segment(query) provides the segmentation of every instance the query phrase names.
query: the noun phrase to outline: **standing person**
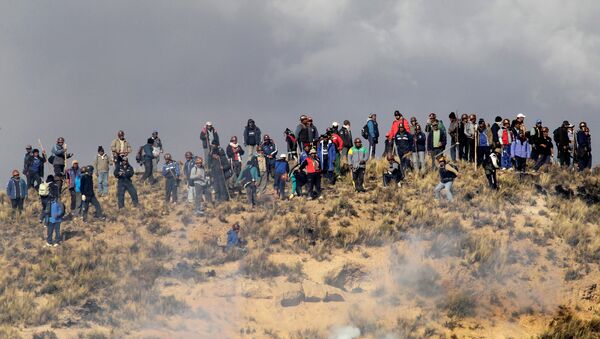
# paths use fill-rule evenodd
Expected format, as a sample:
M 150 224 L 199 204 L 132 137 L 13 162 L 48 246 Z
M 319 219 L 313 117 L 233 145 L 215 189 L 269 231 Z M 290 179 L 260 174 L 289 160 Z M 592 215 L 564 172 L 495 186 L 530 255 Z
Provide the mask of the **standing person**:
M 202 142 L 202 146 L 204 151 L 204 158 L 208 160 L 211 156 L 213 143 L 216 142 L 217 147 L 220 145 L 219 136 L 217 132 L 210 121 L 205 124 L 200 134 L 200 138 Z
M 296 137 L 293 133 L 289 128 L 286 128 L 284 132 L 284 136 L 286 141 L 287 147 L 288 158 L 291 160 L 296 160 L 298 157 L 297 147 L 297 142 Z
M 342 146 L 341 157 L 343 164 L 347 159 L 347 154 L 349 150 L 353 145 L 353 140 L 351 128 L 351 124 L 349 120 L 344 120 L 343 125 L 339 132 L 339 136 L 341 137 L 342 141 Z M 371 118 L 372 114 L 370 117 Z
M 232 186 L 235 186 L 235 182 L 241 171 L 242 167 L 242 157 L 245 153 L 243 148 L 238 144 L 236 135 L 230 138 L 230 142 L 226 149 L 226 155 L 230 162 L 233 173 L 232 178 Z M 250 151 L 249 156 L 250 157 L 255 154 L 257 149 L 255 145 L 251 145 L 247 144 L 247 149 Z M 260 129 L 258 132 L 260 136 Z
M 273 172 L 276 158 L 278 150 L 275 144 L 269 135 L 265 134 L 263 142 L 260 147 L 264 155 L 266 162 L 266 178 L 273 177 Z
M 477 165 L 481 166 L 489 155 L 492 144 L 492 136 L 490 131 L 484 119 L 480 119 L 478 123 L 477 132 Z
M 399 125 L 403 125 L 406 131 L 410 132 L 410 128 L 409 123 L 397 109 L 394 113 L 395 120 L 392 123 L 390 130 L 386 136 L 386 144 L 385 149 L 386 147 L 385 154 L 393 153 L 394 138 L 398 130 Z
M 463 161 L 468 161 L 468 149 L 469 151 L 468 145 L 469 145 L 467 136 L 466 135 L 466 126 L 469 122 L 469 118 L 467 114 L 462 114 L 460 122 L 458 124 L 458 150 L 459 159 Z
M 274 187 L 280 199 L 286 199 L 285 188 L 286 183 L 288 180 L 288 173 L 290 169 L 288 163 L 286 154 L 283 153 L 275 163 L 274 175 L 275 173 Z
M 7 184 L 6 192 L 8 197 L 11 201 L 12 213 L 13 218 L 18 211 L 19 215 L 23 212 L 24 202 L 28 194 L 28 190 L 26 181 L 20 177 L 20 172 L 16 169 L 12 171 L 12 175 Z
M 440 129 L 438 123 L 434 121 L 431 125 L 431 129 L 429 132 L 427 140 L 427 150 L 430 155 L 432 163 L 432 170 L 435 170 L 436 165 L 435 160 L 439 155 L 443 154 L 446 147 L 447 140 L 445 131 Z
M 569 150 L 569 152 L 570 156 L 571 154 L 569 161 L 569 169 L 573 169 L 576 163 L 576 157 L 577 155 L 575 151 L 576 142 L 575 138 L 574 125 L 570 124 L 568 127 Z
M 53 175 L 48 175 L 46 181 L 39 185 L 38 194 L 40 198 L 41 208 L 40 218 L 40 222 L 47 226 L 47 219 L 49 215 L 49 203 L 54 197 L 58 197 L 57 191 L 57 187 L 52 186 L 56 186 Z
M 92 166 L 96 169 L 97 175 L 98 196 L 108 195 L 109 182 L 108 181 L 108 175 L 110 168 L 110 161 L 108 157 L 105 153 L 103 146 L 98 146 L 97 154 L 93 162 Z
M 26 152 L 24 156 L 24 159 L 22 173 L 26 176 L 27 180 L 28 183 L 29 181 L 28 174 L 27 174 L 30 162 L 30 158 L 32 157 L 32 150 L 33 150 L 31 145 L 27 145 L 26 148 Z
M 332 161 L 334 170 L 333 176 L 330 177 L 332 184 L 335 184 L 337 179 L 341 174 L 341 156 L 344 146 L 342 138 L 336 130 L 331 130 L 330 143 L 333 145 L 330 152 L 332 159 L 329 159 Z
M 568 129 L 570 124 L 566 119 L 561 126 L 556 129 L 553 133 L 558 153 L 558 158 L 559 162 L 562 167 L 567 167 L 570 165 L 570 161 L 571 155 L 569 151 L 570 149 L 570 141 L 568 135 Z
M 180 179 L 180 168 L 178 163 L 172 159 L 171 153 L 166 153 L 164 156 L 165 163 L 162 168 L 162 175 L 166 178 L 165 185 L 165 201 L 167 204 L 171 202 L 176 205 L 178 199 L 177 194 L 178 183 Z
M 538 150 L 539 154 L 538 160 L 534 166 L 533 170 L 538 171 L 543 165 L 551 163 L 553 158 L 554 152 L 553 147 L 552 140 L 549 136 L 549 129 L 545 126 L 542 131 L 543 132 L 543 136 L 538 142 L 536 146 Z
M 114 171 L 114 175 L 118 180 L 117 184 L 117 188 L 118 208 L 120 209 L 124 208 L 125 191 L 130 195 L 134 207 L 138 207 L 139 205 L 137 192 L 131 178 L 133 177 L 134 173 L 133 167 L 129 164 L 128 159 L 125 157 L 120 159 L 122 160 L 116 163 Z
M 144 168 L 144 173 L 141 179 L 141 183 L 148 181 L 152 186 L 157 182 L 153 176 L 155 158 L 153 150 L 154 150 L 154 141 L 152 138 L 148 138 L 146 144 L 139 149 L 138 153 L 138 157 L 143 164 Z
M 415 116 L 411 116 L 410 121 L 410 130 L 413 131 L 414 131 L 417 125 L 419 125 L 419 124 L 416 117 Z
M 300 166 L 300 170 L 306 170 L 307 176 L 307 192 L 309 200 L 317 198 L 321 199 L 321 165 L 319 159 L 318 159 L 316 150 L 312 148 L 309 153 L 309 156 L 302 162 Z
M 397 133 L 395 137 L 395 141 L 397 153 L 400 160 L 401 167 L 403 172 L 405 173 L 407 169 L 411 167 L 411 153 L 414 144 L 413 137 L 410 133 L 405 130 L 403 125 L 400 125 Z
M 331 130 L 329 130 L 327 134 L 321 137 L 317 145 L 317 155 L 319 159 L 322 166 L 322 172 L 324 177 L 328 179 L 331 185 L 335 184 L 335 165 L 336 149 L 335 145 L 331 140 Z
M 531 159 L 537 162 L 537 161 L 539 157 L 539 153 L 537 148 L 537 144 L 538 144 L 542 141 L 543 135 L 543 131 L 542 120 L 538 119 L 536 121 L 536 125 L 533 127 L 529 133 L 529 136 L 528 141 L 532 148 L 531 153 Z
M 82 174 L 81 179 L 81 189 L 80 189 L 82 196 L 81 195 L 82 203 L 82 218 L 84 222 L 86 222 L 89 208 L 90 204 L 94 206 L 95 210 L 95 218 L 102 218 L 103 214 L 101 206 L 95 195 L 93 181 L 93 173 L 94 169 L 93 166 L 87 166 L 87 170 Z
M 483 166 L 488 183 L 490 188 L 494 190 L 498 190 L 499 188 L 497 180 L 496 170 L 500 167 L 500 156 L 501 148 L 495 148 L 484 161 Z
M 60 174 L 64 174 L 65 170 L 66 160 L 72 157 L 73 154 L 67 152 L 67 146 L 63 137 L 59 137 L 56 143 L 53 147 L 51 151 L 52 154 L 50 158 L 53 160 L 49 162 L 53 165 L 54 171 L 54 175 Z
M 576 150 L 578 166 L 578 171 L 583 171 L 588 168 L 591 161 L 591 137 L 589 134 L 589 130 L 584 122 L 579 123 L 580 128 L 577 132 L 576 137 Z
M 50 211 L 48 220 L 47 233 L 46 246 L 58 246 L 62 239 L 60 231 L 60 226 L 65 213 L 65 206 L 60 202 L 59 198 L 53 198 L 50 204 Z M 53 233 L 54 235 L 54 240 L 53 237 Z
M 425 153 L 427 149 L 427 138 L 425 134 L 421 129 L 421 126 L 417 124 L 414 128 L 415 134 L 413 135 L 412 156 L 412 160 L 413 170 L 417 173 L 424 174 L 426 170 Z
M 163 145 L 162 141 L 158 135 L 158 130 L 157 132 L 156 130 L 152 132 L 152 136 L 151 137 L 153 141 L 152 146 L 152 153 L 153 157 L 152 162 L 152 170 L 157 171 L 159 167 L 158 166 L 160 160 L 160 156 L 163 152 Z
M 209 163 L 210 171 L 210 177 L 213 181 L 213 187 L 216 194 L 215 199 L 220 202 L 229 200 L 229 193 L 227 188 L 226 181 L 231 176 L 231 170 L 229 162 L 224 151 L 215 140 L 213 140 Z
M 119 130 L 117 134 L 117 138 L 112 141 L 111 146 L 111 150 L 113 157 L 113 162 L 120 161 L 120 157 L 127 157 L 131 153 L 132 149 L 130 144 L 125 138 L 125 131 Z
M 466 148 L 467 158 L 469 162 L 475 162 L 476 145 L 477 127 L 477 123 L 476 125 L 477 118 L 475 114 L 470 114 L 467 123 L 464 124 L 464 129 L 466 140 Z
M 440 198 L 441 189 L 445 189 L 445 193 L 448 200 L 450 202 L 453 200 L 452 187 L 455 179 L 459 176 L 458 170 L 453 164 L 448 164 L 445 157 L 443 156 L 438 157 L 440 182 L 438 184 L 435 188 L 435 197 L 438 201 Z
M 320 135 L 316 127 L 313 122 L 313 118 L 310 116 L 308 116 L 307 119 L 308 139 L 309 143 L 310 143 L 314 146 L 319 139 Z
M 261 132 L 260 128 L 255 125 L 255 121 L 253 119 L 249 119 L 246 126 L 244 130 L 244 145 L 246 148 L 246 152 L 251 156 L 255 154 L 258 146 L 260 145 L 261 139 Z M 236 139 L 237 144 L 237 136 Z M 241 172 L 241 165 L 240 170 Z
M 351 168 L 352 172 L 352 178 L 355 190 L 358 192 L 365 192 L 364 186 L 363 186 L 366 167 L 366 162 L 368 158 L 368 154 L 367 149 L 363 147 L 360 139 L 356 138 L 354 141 L 354 147 L 349 150 L 348 155 L 348 162 Z
M 459 127 L 459 123 L 457 118 L 455 112 L 451 112 L 449 115 L 450 123 L 448 130 L 448 132 L 450 136 L 451 141 L 450 150 L 451 159 L 454 163 L 455 162 L 457 158 L 457 149 L 459 146 L 458 135 Z
M 428 115 L 428 119 L 426 123 L 425 132 L 428 133 L 432 130 L 433 125 L 437 123 L 438 125 L 439 130 L 443 131 L 444 134 L 446 134 L 446 129 L 444 124 L 442 120 L 437 119 L 436 113 L 432 112 Z
M 194 183 L 190 180 L 191 170 L 195 165 L 195 161 L 193 153 L 190 151 L 185 152 L 185 162 L 183 165 L 183 173 L 187 188 L 187 199 L 188 203 L 195 203 L 195 187 Z
M 67 170 L 66 175 L 67 182 L 70 195 L 70 202 L 71 216 L 79 216 L 81 213 L 81 193 L 80 188 L 81 170 L 79 164 L 77 160 L 73 160 L 71 168 Z
M 294 134 L 298 143 L 299 149 L 302 150 L 304 149 L 306 145 L 310 145 L 309 138 L 308 121 L 308 117 L 305 115 L 301 115 L 299 121 L 300 119 L 300 122 L 296 128 Z
M 44 174 L 44 165 L 47 161 L 45 151 L 43 152 L 41 157 L 38 149 L 33 149 L 31 156 L 28 157 L 28 162 L 26 165 L 26 176 L 28 180 L 28 186 L 29 188 L 33 187 L 37 192 L 39 185 L 43 182 Z
M 370 114 L 366 124 L 366 128 L 362 128 L 366 131 L 366 137 L 363 132 L 363 138 L 367 139 L 369 144 L 369 149 L 368 151 L 369 155 L 369 159 L 375 159 L 376 155 L 376 147 L 378 143 L 379 139 L 379 131 L 377 119 L 377 114 Z M 353 146 L 351 144 L 350 148 Z
M 387 187 L 391 181 L 395 181 L 398 186 L 401 186 L 400 182 L 404 176 L 400 164 L 396 161 L 394 156 L 388 153 L 387 157 L 388 163 L 388 167 L 386 171 L 383 175 L 383 187 Z
M 526 172 L 526 163 L 528 158 L 530 158 L 531 148 L 525 135 L 521 130 L 519 136 L 513 142 L 511 148 L 511 156 L 513 157 L 516 170 L 522 173 Z
M 492 140 L 491 141 L 491 146 L 493 149 L 497 148 L 501 146 L 501 143 L 499 137 L 499 131 L 501 130 L 502 126 L 502 121 L 503 121 L 502 117 L 498 116 L 496 116 L 495 121 L 490 128 Z
M 203 197 L 208 204 L 212 201 L 210 192 L 208 182 L 207 172 L 203 165 L 203 159 L 200 157 L 196 157 L 194 166 L 192 168 L 190 174 L 190 182 L 193 183 L 195 190 L 195 214 L 199 216 L 204 215 L 202 204 Z
M 511 123 L 511 129 L 513 130 L 513 134 L 514 136 L 518 136 L 519 135 L 521 131 L 526 135 L 525 121 L 526 115 L 522 114 L 524 113 L 519 113 L 516 118 Z
M 511 159 L 511 146 L 513 142 L 513 136 L 510 127 L 510 119 L 504 119 L 502 123 L 502 127 L 498 132 L 498 139 L 501 145 L 502 152 L 501 159 L 501 169 L 506 170 L 512 168 Z
M 256 197 L 257 191 L 256 184 L 260 179 L 259 173 L 256 162 L 256 158 L 253 157 L 249 160 L 248 160 L 245 167 L 241 172 L 237 179 L 236 184 L 238 185 L 242 185 L 246 191 L 248 202 L 253 209 L 256 204 Z

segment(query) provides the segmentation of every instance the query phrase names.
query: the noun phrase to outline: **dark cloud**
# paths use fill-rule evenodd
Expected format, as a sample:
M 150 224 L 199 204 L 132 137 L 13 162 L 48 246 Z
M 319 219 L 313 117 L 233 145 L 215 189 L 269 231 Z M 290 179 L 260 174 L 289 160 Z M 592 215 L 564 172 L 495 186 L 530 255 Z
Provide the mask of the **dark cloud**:
M 524 111 L 532 120 L 541 116 L 552 129 L 565 118 L 576 122 L 587 119 L 594 133 L 599 126 L 600 90 L 600 29 L 593 16 L 600 8 L 598 2 L 529 1 L 525 3 L 499 0 L 485 2 L 459 1 L 424 2 L 420 1 L 274 1 L 254 2 L 225 0 L 217 2 L 157 1 L 58 1 L 50 2 L 3 1 L 0 5 L 0 99 L 2 104 L 0 142 L 8 147 L 3 151 L 2 174 L 14 167 L 20 168 L 24 145 L 41 139 L 47 148 L 62 134 L 82 162 L 91 161 L 99 144 L 108 145 L 118 129 L 125 129 L 132 143 L 140 146 L 154 128 L 159 130 L 168 150 L 180 157 L 187 148 L 199 152 L 198 134 L 205 121 L 212 120 L 223 136 L 240 135 L 247 117 L 253 117 L 266 132 L 281 139 L 284 127 L 294 128 L 299 113 L 312 113 L 321 129 L 331 121 L 352 120 L 356 134 L 369 112 L 378 113 L 385 129 L 395 108 L 423 119 L 430 110 L 445 114 L 453 110 L 479 112 L 490 119 L 499 113 L 513 116 Z

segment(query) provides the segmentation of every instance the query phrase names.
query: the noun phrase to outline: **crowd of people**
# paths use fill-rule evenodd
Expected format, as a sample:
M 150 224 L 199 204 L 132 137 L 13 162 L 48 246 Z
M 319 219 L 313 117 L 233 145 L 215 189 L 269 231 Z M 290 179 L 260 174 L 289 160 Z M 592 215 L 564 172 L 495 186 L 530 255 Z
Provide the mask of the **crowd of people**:
M 125 208 L 125 192 L 129 195 L 132 206 L 139 207 L 136 185 L 156 185 L 155 173 L 159 171 L 164 180 L 164 202 L 178 203 L 180 187 L 185 189 L 187 202 L 192 205 L 197 215 L 203 215 L 206 207 L 245 193 L 249 204 L 255 206 L 259 188 L 271 185 L 278 198 L 287 199 L 304 196 L 308 199 L 322 199 L 322 178 L 330 185 L 336 185 L 339 178 L 348 175 L 356 192 L 364 192 L 365 173 L 368 161 L 376 158 L 380 135 L 376 114 L 371 114 L 360 132 L 360 137 L 353 137 L 350 120 L 345 120 L 341 126 L 336 122 L 331 123 L 321 135 L 310 116 L 302 115 L 295 131 L 286 128 L 284 132 L 286 151 L 280 151 L 272 138 L 262 132 L 253 119 L 249 119 L 243 130 L 243 144 L 239 145 L 237 136 L 232 136 L 225 146 L 212 123 L 207 121 L 200 133 L 201 154 L 186 152 L 183 161 L 176 161 L 170 153 L 166 153 L 156 130 L 136 152 L 121 130 L 110 144 L 110 155 L 100 145 L 92 163 L 81 167 L 70 152 L 63 137 L 59 136 L 48 157 L 45 150 L 27 146 L 22 173 L 14 169 L 6 189 L 15 216 L 20 214 L 27 197 L 33 194 L 39 197 L 41 205 L 40 221 L 47 227 L 47 245 L 56 246 L 60 241 L 60 225 L 64 219 L 80 217 L 87 222 L 90 204 L 95 210 L 94 218 L 105 218 L 98 197 L 108 196 L 111 167 L 117 182 L 116 198 L 118 209 Z M 409 172 L 417 179 L 432 170 L 439 172 L 440 181 L 433 191 L 438 200 L 443 189 L 448 200 L 452 200 L 452 184 L 459 175 L 457 161 L 467 162 L 483 168 L 490 188 L 499 189 L 496 171 L 513 171 L 525 173 L 530 165 L 533 173 L 553 163 L 555 154 L 561 167 L 582 171 L 591 168 L 592 160 L 590 131 L 586 123 L 581 121 L 578 130 L 566 120 L 552 132 L 538 119 L 531 128 L 527 127 L 525 114 L 518 114 L 514 120 L 497 116 L 492 124 L 474 114 L 462 114 L 459 119 L 455 112 L 449 114 L 447 127 L 435 113 L 430 113 L 423 127 L 416 117 L 406 118 L 398 111 L 394 111 L 394 120 L 382 141 L 383 155 L 389 165 L 381 177 L 383 186 L 400 185 Z M 139 180 L 133 180 L 135 172 L 129 160 L 132 155 L 145 170 Z M 52 166 L 53 173 L 44 178 L 46 162 Z M 70 201 L 69 212 L 62 201 L 67 191 Z M 288 185 L 292 194 L 285 194 Z

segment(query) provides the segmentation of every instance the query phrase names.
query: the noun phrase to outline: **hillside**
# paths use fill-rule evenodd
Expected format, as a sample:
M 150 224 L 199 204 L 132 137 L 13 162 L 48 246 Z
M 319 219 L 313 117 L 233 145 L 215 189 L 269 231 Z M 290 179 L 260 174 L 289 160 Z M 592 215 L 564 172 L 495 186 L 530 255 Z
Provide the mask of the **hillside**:
M 435 172 L 419 180 L 409 176 L 402 187 L 382 188 L 379 175 L 386 164 L 371 163 L 367 172 L 366 193 L 357 195 L 346 178 L 333 187 L 325 185 L 324 200 L 312 202 L 300 197 L 289 201 L 274 200 L 271 188 L 259 196 L 259 206 L 251 211 L 242 196 L 208 210 L 205 216 L 197 218 L 186 204 L 162 206 L 163 182 L 157 187 L 137 185 L 143 208 L 117 211 L 113 178 L 110 198 L 100 198 L 108 219 L 83 224 L 80 219 L 62 224 L 65 244 L 54 248 L 43 247 L 44 228 L 36 220 L 40 202 L 29 202 L 20 222 L 10 220 L 10 207 L 5 196 L 0 196 L 0 268 L 0 337 L 47 338 L 199 338 L 236 337 L 259 338 L 326 338 L 330 337 L 403 338 L 433 337 L 502 338 L 552 337 L 571 334 L 577 337 L 600 337 L 600 293 L 598 289 L 600 249 L 600 170 L 583 175 L 554 169 L 549 173 L 520 178 L 513 172 L 499 173 L 501 188 L 497 193 L 486 189 L 484 173 L 474 173 L 472 167 L 461 167 L 461 176 L 455 184 L 455 202 L 450 204 L 433 200 L 433 188 L 438 179 Z M 242 237 L 248 242 L 245 249 L 225 252 L 222 247 L 227 231 L 234 222 L 240 222 Z

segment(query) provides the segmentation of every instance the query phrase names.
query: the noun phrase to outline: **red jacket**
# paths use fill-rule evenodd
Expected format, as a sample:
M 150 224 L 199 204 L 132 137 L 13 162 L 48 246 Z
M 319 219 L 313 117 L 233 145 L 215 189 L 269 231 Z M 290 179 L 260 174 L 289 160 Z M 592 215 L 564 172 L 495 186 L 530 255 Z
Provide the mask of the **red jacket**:
M 388 140 L 390 140 L 394 138 L 398 131 L 398 128 L 401 122 L 403 124 L 406 131 L 410 133 L 410 126 L 409 121 L 403 118 L 399 119 L 401 120 L 394 120 L 391 126 L 391 128 L 389 132 L 386 136 Z
M 336 133 L 333 133 L 331 139 L 331 140 L 335 145 L 337 150 L 341 152 L 343 148 L 343 141 L 341 137 Z

